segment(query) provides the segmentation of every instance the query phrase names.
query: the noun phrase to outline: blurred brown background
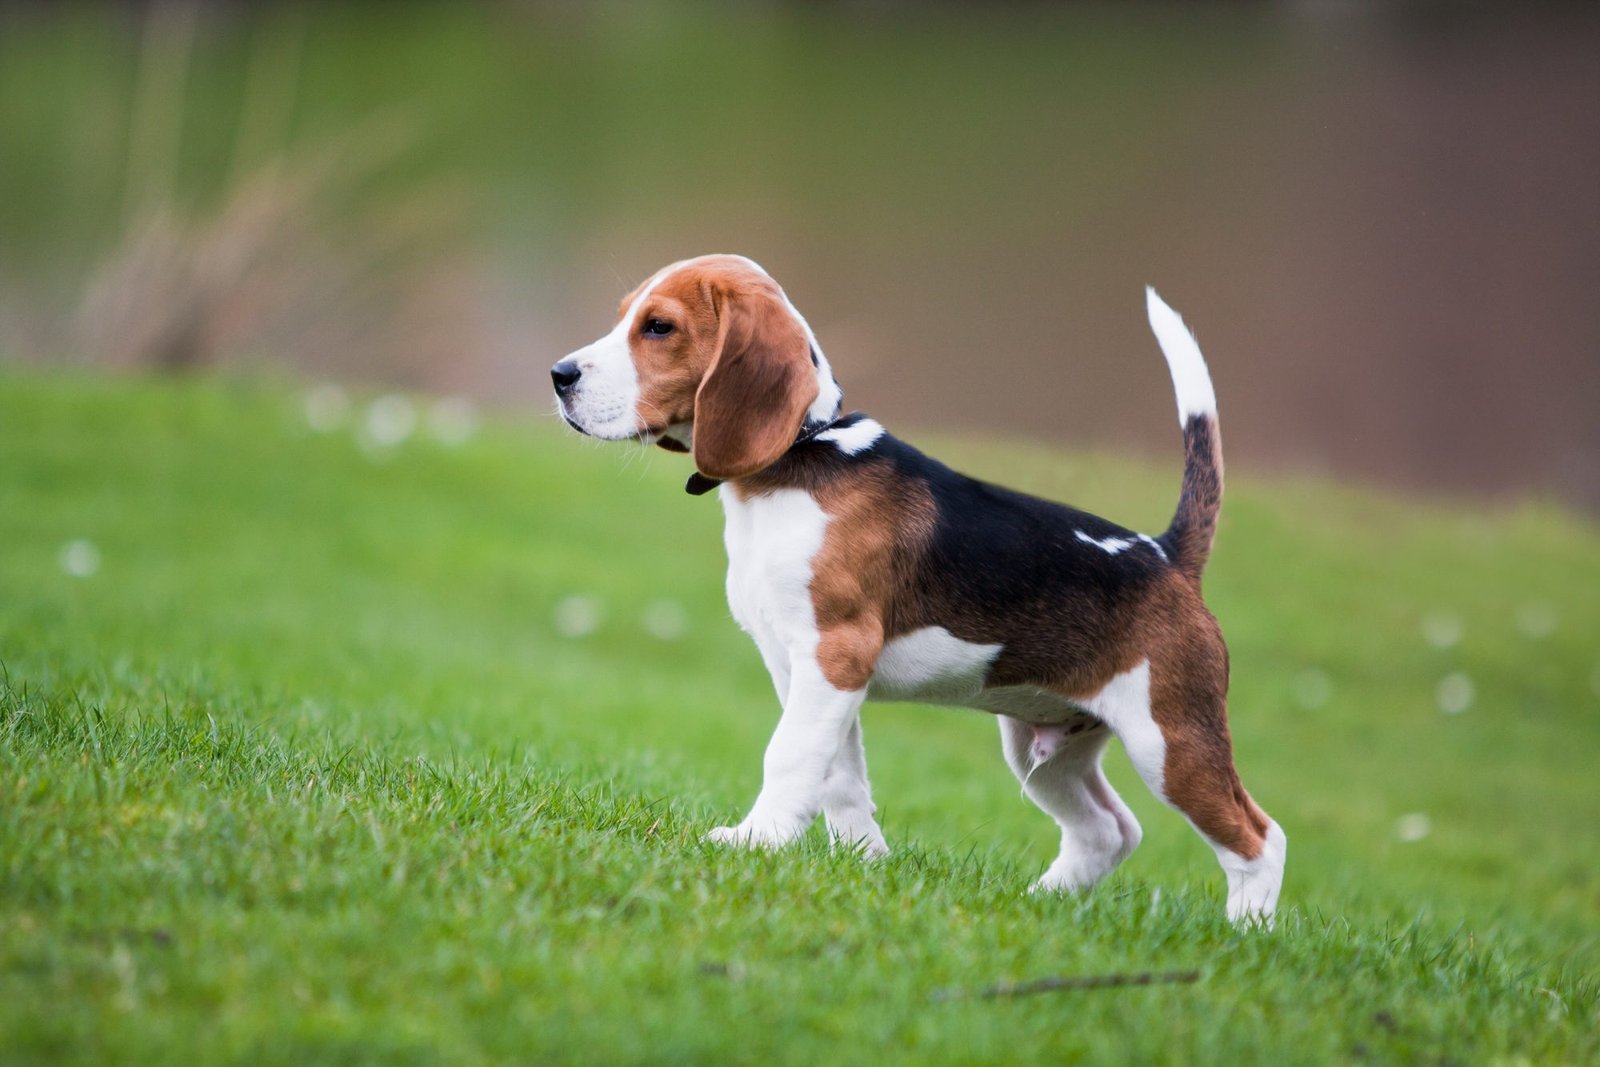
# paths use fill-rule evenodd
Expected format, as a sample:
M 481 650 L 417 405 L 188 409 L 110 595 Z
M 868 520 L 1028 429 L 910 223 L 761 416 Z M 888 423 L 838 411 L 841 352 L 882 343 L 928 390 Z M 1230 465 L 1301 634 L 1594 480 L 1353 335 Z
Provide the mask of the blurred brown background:
M 927 4 L 46 4 L 0 2 L 0 359 L 158 368 L 289 364 L 314 377 L 385 381 L 546 412 L 548 364 L 608 327 L 618 296 L 664 261 L 707 251 L 742 251 L 766 264 L 812 321 L 855 405 L 900 429 L 955 428 L 1171 455 L 1177 442 L 1164 366 L 1143 321 L 1142 286 L 1151 282 L 1192 324 L 1213 366 L 1233 470 L 1311 472 L 1463 496 L 1552 495 L 1593 511 L 1600 496 L 1600 5 L 1302 3 L 1068 6 Z

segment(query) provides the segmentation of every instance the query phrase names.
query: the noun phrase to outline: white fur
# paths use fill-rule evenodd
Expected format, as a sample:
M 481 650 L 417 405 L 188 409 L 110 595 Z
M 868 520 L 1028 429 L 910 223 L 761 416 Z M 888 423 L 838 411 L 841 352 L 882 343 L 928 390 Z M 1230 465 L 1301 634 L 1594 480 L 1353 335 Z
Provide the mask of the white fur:
M 1039 730 L 1002 718 L 1002 734 L 1008 762 L 1023 784 L 1025 793 L 1056 820 L 1062 831 L 1061 852 L 1033 889 L 1075 891 L 1093 886 L 1126 858 L 1139 844 L 1143 833 L 1135 817 L 1105 779 L 1100 762 L 1109 735 L 1103 730 L 1055 739 L 1048 760 L 1034 765 L 1028 762 Z M 1083 702 L 1081 708 L 1107 724 L 1119 735 L 1142 778 L 1160 795 L 1165 742 L 1149 711 L 1149 664 L 1147 660 L 1114 678 L 1098 693 Z
M 832 442 L 846 455 L 855 455 L 871 447 L 885 432 L 883 427 L 875 420 L 866 418 L 850 426 L 831 429 L 817 435 L 816 440 Z
M 1114 556 L 1134 545 L 1136 541 L 1132 539 L 1110 537 L 1103 539 L 1094 538 L 1082 530 L 1075 531 L 1077 540 L 1093 545 Z
M 1024 794 L 1055 819 L 1061 831 L 1060 854 L 1033 886 L 1033 891 L 1079 891 L 1093 886 L 1119 865 L 1138 845 L 1143 834 L 1136 818 L 1106 780 L 1100 764 L 1110 734 L 1103 730 L 1063 737 L 1046 760 L 1036 760 L 1033 751 L 1038 728 L 1003 715 L 999 718 L 1003 749 L 1007 762 L 1021 783 Z
M 1166 552 L 1156 540 L 1145 534 L 1136 534 L 1137 539 L 1155 551 L 1160 557 L 1164 561 L 1168 559 Z
M 942 627 L 926 627 L 892 640 L 883 648 L 868 690 L 869 699 L 915 701 L 968 707 L 981 694 L 985 672 L 1003 647 L 998 644 L 980 644 L 963 641 Z
M 764 654 L 770 649 L 813 652 L 819 639 L 809 587 L 812 575 L 811 561 L 822 546 L 829 518 L 811 495 L 799 489 L 782 489 L 742 501 L 732 489 L 724 485 L 719 492 L 725 512 L 725 545 L 729 559 L 727 593 L 733 616 L 740 626 L 753 637 Z
M 1147 287 L 1147 310 L 1150 324 L 1169 366 L 1176 393 L 1180 426 L 1194 415 L 1216 415 L 1216 400 L 1213 385 L 1197 342 L 1178 314 L 1162 300 L 1153 287 Z
M 820 638 L 810 595 L 812 561 L 823 543 L 828 517 L 810 495 L 800 490 L 781 490 L 742 501 L 726 486 L 720 491 L 726 516 L 725 541 L 729 557 L 727 592 L 735 620 L 754 638 L 773 677 L 783 710 L 764 757 L 762 789 L 747 815 L 737 826 L 714 828 L 707 839 L 727 844 L 775 847 L 798 837 L 822 810 L 836 841 L 875 856 L 888 850 L 873 815 L 860 736 L 859 710 L 867 692 L 838 690 L 823 676 L 816 654 Z
M 1227 877 L 1228 893 L 1226 908 L 1228 917 L 1235 922 L 1258 923 L 1270 926 L 1280 892 L 1286 859 L 1286 836 L 1276 822 L 1269 822 L 1262 853 L 1253 860 L 1248 860 L 1208 839 Z
M 971 642 L 955 637 L 946 627 L 925 627 L 889 641 L 884 646 L 867 690 L 868 701 L 902 701 L 970 708 L 1005 716 L 1040 727 L 1067 722 L 1082 714 L 1083 707 L 1055 693 L 1032 686 L 985 686 L 985 678 L 990 667 L 1003 650 L 1003 645 Z
M 1151 713 L 1150 696 L 1150 666 L 1148 660 L 1142 660 L 1138 665 L 1112 678 L 1101 691 L 1083 702 L 1085 709 L 1112 727 L 1122 741 L 1135 768 L 1153 792 L 1165 799 L 1164 786 L 1165 740 Z
M 785 305 L 798 321 L 804 330 L 817 363 L 816 372 L 819 394 L 807 411 L 807 419 L 813 421 L 826 421 L 837 417 L 842 404 L 842 388 L 833 375 L 830 364 L 808 322 L 784 292 Z
M 573 392 L 565 399 L 557 397 L 564 415 L 588 433 L 601 439 L 620 440 L 635 436 L 640 432 L 641 419 L 638 407 L 640 396 L 639 380 L 630 345 L 631 330 L 640 307 L 657 285 L 682 264 L 672 264 L 655 273 L 610 332 L 565 358 L 577 363 L 582 375 Z
M 876 809 L 871 800 L 859 714 L 845 740 L 844 745 L 829 771 L 825 784 L 822 805 L 826 824 L 831 838 L 836 843 L 859 851 L 869 859 L 887 855 L 888 847 L 875 820 Z
M 1156 540 L 1144 534 L 1135 534 L 1133 538 L 1124 538 L 1110 537 L 1102 539 L 1094 538 L 1082 530 L 1075 530 L 1076 540 L 1093 545 L 1114 556 L 1138 544 L 1143 544 L 1155 551 L 1164 561 L 1168 558 L 1164 550 Z
M 1017 719 L 1035 726 L 1045 726 L 1065 722 L 1078 716 L 1082 710 L 1080 706 L 1055 693 L 1032 686 L 987 687 L 967 706 Z

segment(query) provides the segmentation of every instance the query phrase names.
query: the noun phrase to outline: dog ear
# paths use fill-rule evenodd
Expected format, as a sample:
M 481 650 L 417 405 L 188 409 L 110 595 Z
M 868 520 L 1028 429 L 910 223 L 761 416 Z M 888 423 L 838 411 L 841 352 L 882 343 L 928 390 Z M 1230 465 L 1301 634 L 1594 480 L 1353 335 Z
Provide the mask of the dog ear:
M 706 477 L 726 481 L 754 474 L 775 462 L 796 440 L 806 411 L 819 394 L 807 333 L 774 286 L 744 287 L 721 293 L 718 348 L 696 394 L 692 451 L 697 470 Z

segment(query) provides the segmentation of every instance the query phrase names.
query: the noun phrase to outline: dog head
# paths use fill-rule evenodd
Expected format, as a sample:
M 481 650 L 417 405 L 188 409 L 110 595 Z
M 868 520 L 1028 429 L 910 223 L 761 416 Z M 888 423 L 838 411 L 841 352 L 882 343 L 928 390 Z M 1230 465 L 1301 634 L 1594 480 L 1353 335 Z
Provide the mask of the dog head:
M 833 419 L 839 411 L 841 393 L 809 327 L 775 281 L 753 261 L 737 256 L 711 254 L 664 267 L 623 300 L 612 331 L 554 364 L 552 375 L 560 414 L 576 430 L 603 439 L 653 442 L 671 450 L 692 452 L 697 470 L 710 479 L 727 480 L 748 476 L 772 464 L 790 447 L 807 421 Z

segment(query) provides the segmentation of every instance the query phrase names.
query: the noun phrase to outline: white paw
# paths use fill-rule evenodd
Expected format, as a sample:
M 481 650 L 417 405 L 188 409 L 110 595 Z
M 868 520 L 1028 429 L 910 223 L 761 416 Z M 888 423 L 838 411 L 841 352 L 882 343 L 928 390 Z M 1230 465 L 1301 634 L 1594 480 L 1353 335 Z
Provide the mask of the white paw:
M 874 830 L 856 835 L 840 834 L 833 835 L 833 847 L 853 851 L 867 861 L 873 861 L 886 857 L 890 850 L 880 831 Z
M 1051 893 L 1067 893 L 1073 891 L 1074 887 L 1058 880 L 1054 880 L 1046 876 L 1042 876 L 1029 886 L 1028 893 L 1032 895 Z
M 714 828 L 706 834 L 704 840 L 711 843 L 738 848 L 777 848 L 786 843 L 787 839 L 779 835 L 775 828 L 761 828 L 745 822 L 733 827 L 723 826 Z
M 1218 854 L 1228 878 L 1227 917 L 1239 926 L 1271 928 L 1281 888 L 1286 854 L 1286 837 L 1277 823 L 1270 823 L 1263 850 L 1255 860 L 1246 860 L 1220 849 Z
M 1070 837 L 1064 833 L 1061 853 L 1033 886 L 1031 892 L 1080 892 L 1092 888 L 1113 871 L 1139 842 L 1140 830 L 1130 815 L 1127 820 L 1107 817 L 1077 827 Z
M 866 810 L 845 806 L 825 813 L 826 824 L 832 847 L 853 852 L 868 860 L 875 860 L 886 856 L 890 850 L 870 808 Z
M 1092 888 L 1109 872 L 1109 868 L 1101 869 L 1097 868 L 1083 869 L 1079 864 L 1058 859 L 1029 889 L 1030 894 L 1049 893 L 1075 893 Z
M 1275 913 L 1259 911 L 1242 911 L 1235 913 L 1230 907 L 1229 919 L 1236 928 L 1247 930 L 1257 929 L 1267 931 L 1274 929 L 1275 925 Z

